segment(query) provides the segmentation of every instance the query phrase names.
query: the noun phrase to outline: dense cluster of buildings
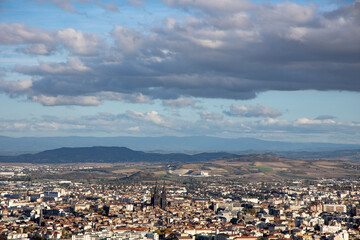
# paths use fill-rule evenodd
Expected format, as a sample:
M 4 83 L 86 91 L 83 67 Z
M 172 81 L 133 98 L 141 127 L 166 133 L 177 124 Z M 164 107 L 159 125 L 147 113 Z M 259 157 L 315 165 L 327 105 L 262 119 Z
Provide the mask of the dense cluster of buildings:
M 301 239 L 305 240 L 316 239 L 330 239 L 343 240 L 359 238 L 360 210 L 358 206 L 360 199 L 360 182 L 344 180 L 290 181 L 247 183 L 221 182 L 220 178 L 200 182 L 195 180 L 176 184 L 165 183 L 161 186 L 157 184 L 117 185 L 86 184 L 67 181 L 1 181 L 0 235 L 4 238 L 11 239 L 72 239 L 76 240 L 109 239 L 211 239 L 217 240 L 228 239 Z

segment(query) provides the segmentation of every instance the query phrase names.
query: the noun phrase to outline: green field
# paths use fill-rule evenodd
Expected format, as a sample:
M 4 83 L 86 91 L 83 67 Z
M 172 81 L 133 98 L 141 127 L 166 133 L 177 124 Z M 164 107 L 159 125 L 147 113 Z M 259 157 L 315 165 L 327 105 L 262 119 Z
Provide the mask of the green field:
M 289 174 L 283 173 L 279 173 L 276 175 L 283 177 L 290 178 L 305 179 L 314 179 L 314 178 L 306 176 L 302 176 Z
M 266 173 L 267 172 L 271 172 L 272 170 L 272 168 L 262 167 L 251 165 L 246 165 L 245 167 L 251 168 L 255 168 L 262 172 Z

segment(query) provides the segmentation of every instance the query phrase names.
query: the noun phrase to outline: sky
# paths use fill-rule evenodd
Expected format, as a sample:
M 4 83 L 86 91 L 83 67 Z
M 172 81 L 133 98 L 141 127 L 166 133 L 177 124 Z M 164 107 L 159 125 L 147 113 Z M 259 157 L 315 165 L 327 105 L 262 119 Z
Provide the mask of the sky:
M 259 139 L 298 142 L 360 143 L 360 0 L 321 0 L 317 1 L 299 0 L 158 0 L 0 0 L 0 135 L 13 137 L 76 136 L 212 136 L 228 138 L 254 137 Z

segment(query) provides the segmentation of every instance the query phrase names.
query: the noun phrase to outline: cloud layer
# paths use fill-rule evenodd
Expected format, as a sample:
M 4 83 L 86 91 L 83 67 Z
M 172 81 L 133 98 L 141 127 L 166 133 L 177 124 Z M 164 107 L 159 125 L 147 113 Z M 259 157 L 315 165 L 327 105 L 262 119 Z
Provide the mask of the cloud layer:
M 270 118 L 250 121 L 243 121 L 227 119 L 218 114 L 210 112 L 203 111 L 199 113 L 199 118 L 194 120 L 184 120 L 161 114 L 154 110 L 146 112 L 138 112 L 129 110 L 118 114 L 108 113 L 99 113 L 95 115 L 85 115 L 76 117 L 43 116 L 38 118 L 13 120 L 0 118 L 0 132 L 4 133 L 8 132 L 33 133 L 44 133 L 48 135 L 52 133 L 69 133 L 79 135 L 92 135 L 99 132 L 103 135 L 130 135 L 134 134 L 142 136 L 176 135 L 180 136 L 185 135 L 208 135 L 210 130 L 212 135 L 227 137 L 235 137 L 242 136 L 266 138 L 270 140 L 279 139 L 284 137 L 288 140 L 299 141 L 299 139 L 293 138 L 298 135 L 302 135 L 302 141 L 316 141 L 320 135 L 323 142 L 325 137 L 329 137 L 328 141 L 333 142 L 340 142 L 345 139 L 354 143 L 359 143 L 358 139 L 360 131 L 360 123 L 350 123 L 326 119 L 322 120 L 306 118 L 299 118 L 293 121 Z
M 141 96 L 145 99 L 163 99 L 166 106 L 177 108 L 196 104 L 185 99 L 196 97 L 236 99 L 250 99 L 256 97 L 257 93 L 270 90 L 290 91 L 311 89 L 320 90 L 335 90 L 360 91 L 360 1 L 344 5 L 332 11 L 320 12 L 314 4 L 300 5 L 289 2 L 256 4 L 246 0 L 207 1 L 163 0 L 169 7 L 195 13 L 182 19 L 168 18 L 163 20 L 162 24 L 143 32 L 123 26 L 115 25 L 110 33 L 90 33 L 72 28 L 50 30 L 29 26 L 24 23 L 0 23 L 0 45 L 18 46 L 18 51 L 32 55 L 55 55 L 65 51 L 69 58 L 63 62 L 41 62 L 37 65 L 29 66 L 18 65 L 8 71 L 29 75 L 32 79 L 31 83 L 1 81 L 0 90 L 12 96 L 27 95 L 30 100 L 47 105 L 98 105 L 108 98 L 99 96 L 104 93 L 119 94 L 120 98 L 112 98 L 122 101 L 128 98 L 122 96 Z M 76 12 L 72 7 L 74 2 L 100 5 L 102 1 L 51 1 L 65 11 Z M 255 110 L 236 110 L 235 106 L 226 113 L 230 115 L 251 116 Z M 266 113 L 270 117 L 276 117 L 276 113 Z M 116 6 L 101 6 L 115 9 Z M 61 100 L 67 96 L 67 100 Z
M 239 106 L 234 104 L 230 106 L 230 110 L 228 111 L 224 111 L 225 114 L 229 116 L 244 117 L 268 117 L 275 118 L 281 115 L 282 114 L 278 111 L 269 107 L 265 106 L 259 106 L 261 105 L 253 106 L 245 105 Z

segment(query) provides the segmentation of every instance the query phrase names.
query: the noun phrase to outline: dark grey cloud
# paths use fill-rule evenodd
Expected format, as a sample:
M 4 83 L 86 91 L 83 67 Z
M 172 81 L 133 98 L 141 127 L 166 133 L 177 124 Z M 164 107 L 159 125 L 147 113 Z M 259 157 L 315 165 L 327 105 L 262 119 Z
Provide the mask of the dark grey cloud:
M 103 92 L 145 96 L 151 99 L 161 99 L 165 100 L 194 97 L 240 99 L 250 99 L 256 97 L 257 93 L 270 90 L 290 91 L 303 90 L 335 90 L 360 91 L 360 2 L 345 4 L 331 12 L 321 12 L 312 4 L 304 6 L 289 2 L 274 4 L 255 4 L 249 1 L 228 0 L 224 1 L 207 1 L 163 0 L 169 6 L 196 12 L 193 17 L 186 17 L 181 21 L 170 18 L 164 20 L 162 25 L 149 30 L 146 34 L 123 26 L 115 26 L 110 34 L 113 44 L 97 34 L 87 33 L 73 29 L 65 29 L 53 31 L 32 28 L 23 24 L 0 24 L 0 34 L 6 38 L 0 39 L 1 44 L 21 45 L 25 53 L 32 54 L 51 54 L 64 48 L 72 55 L 66 62 L 60 63 L 41 62 L 36 66 L 16 66 L 15 71 L 31 76 L 34 80 L 28 92 L 29 97 L 38 96 L 56 97 L 61 96 L 94 96 Z

